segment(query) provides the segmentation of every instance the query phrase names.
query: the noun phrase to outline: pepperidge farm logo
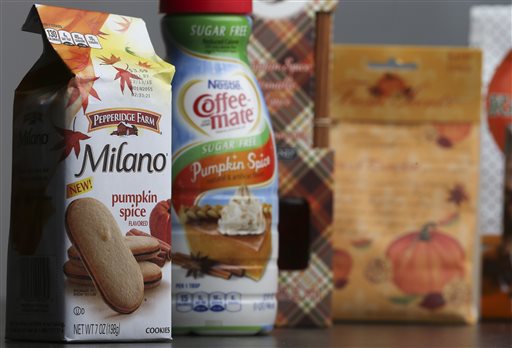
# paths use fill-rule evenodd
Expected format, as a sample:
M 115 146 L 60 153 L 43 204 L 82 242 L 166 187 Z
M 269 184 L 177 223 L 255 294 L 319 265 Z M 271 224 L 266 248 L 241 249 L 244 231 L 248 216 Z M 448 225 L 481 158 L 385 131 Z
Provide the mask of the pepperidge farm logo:
M 138 135 L 138 128 L 143 128 L 160 134 L 160 123 L 161 115 L 148 110 L 131 108 L 121 109 L 107 109 L 99 110 L 86 114 L 89 123 L 88 132 L 90 132 L 106 128 L 115 129 L 110 135 Z
M 244 132 L 250 132 L 260 123 L 261 115 L 261 101 L 254 82 L 248 77 L 242 74 L 230 79 L 198 79 L 189 81 L 182 89 L 178 97 L 178 103 L 179 110 L 189 125 L 200 133 L 207 135 L 214 135 L 233 131 Z

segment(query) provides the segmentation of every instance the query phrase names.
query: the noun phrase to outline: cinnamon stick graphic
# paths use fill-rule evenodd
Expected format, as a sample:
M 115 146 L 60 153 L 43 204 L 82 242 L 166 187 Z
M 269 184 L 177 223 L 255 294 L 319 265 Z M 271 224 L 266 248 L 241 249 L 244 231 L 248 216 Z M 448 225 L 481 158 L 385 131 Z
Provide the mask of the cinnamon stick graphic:
M 232 275 L 239 277 L 244 276 L 245 270 L 239 267 L 224 264 L 216 262 L 212 260 L 211 262 L 213 263 L 211 267 L 206 267 L 205 269 L 201 269 L 200 261 L 196 260 L 192 257 L 188 255 L 181 253 L 174 253 L 172 256 L 172 261 L 176 264 L 188 270 L 192 270 L 194 269 L 202 271 L 206 274 L 212 276 L 222 278 L 226 280 L 230 279 Z
M 316 18 L 316 35 L 315 58 L 315 100 L 314 121 L 314 147 L 329 147 L 329 130 L 331 125 L 329 111 L 330 68 L 331 42 L 331 36 L 333 16 L 331 12 L 318 12 Z
M 237 266 L 228 265 L 222 264 L 218 264 L 213 267 L 213 268 L 220 269 L 229 272 L 234 276 L 238 277 L 242 277 L 245 275 L 245 271 L 244 269 Z
M 206 274 L 212 276 L 221 278 L 225 280 L 229 280 L 230 279 L 232 274 L 230 272 L 219 269 L 212 268 L 212 269 L 207 271 Z

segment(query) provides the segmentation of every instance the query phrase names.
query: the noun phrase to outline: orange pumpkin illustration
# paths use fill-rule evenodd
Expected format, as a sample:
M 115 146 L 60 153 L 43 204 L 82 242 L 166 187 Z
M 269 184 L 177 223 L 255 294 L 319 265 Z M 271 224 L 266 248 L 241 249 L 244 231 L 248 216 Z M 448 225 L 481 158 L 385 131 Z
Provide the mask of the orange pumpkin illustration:
M 350 273 L 352 266 L 352 259 L 350 255 L 344 250 L 339 249 L 335 249 L 333 255 L 333 272 L 334 284 L 337 289 L 343 288 L 348 282 L 348 277 Z
M 374 86 L 370 87 L 369 92 L 374 96 L 379 98 L 402 97 L 408 99 L 412 99 L 414 95 L 413 91 L 404 81 L 399 75 L 392 73 L 386 73 L 378 80 Z
M 170 211 L 171 203 L 170 199 L 168 200 L 161 201 L 155 205 L 151 212 L 149 222 L 151 235 L 171 245 L 171 215 Z
M 435 130 L 436 129 L 438 137 L 437 138 L 437 143 L 442 147 L 449 148 L 465 139 L 470 133 L 472 127 L 471 123 L 449 123 L 438 123 L 434 125 Z
M 436 293 L 441 293 L 445 285 L 452 280 L 464 277 L 464 252 L 458 241 L 439 230 L 436 224 L 428 223 L 420 231 L 409 233 L 395 240 L 388 249 L 386 254 L 392 263 L 393 273 L 393 281 L 397 287 L 407 294 L 422 295 Z

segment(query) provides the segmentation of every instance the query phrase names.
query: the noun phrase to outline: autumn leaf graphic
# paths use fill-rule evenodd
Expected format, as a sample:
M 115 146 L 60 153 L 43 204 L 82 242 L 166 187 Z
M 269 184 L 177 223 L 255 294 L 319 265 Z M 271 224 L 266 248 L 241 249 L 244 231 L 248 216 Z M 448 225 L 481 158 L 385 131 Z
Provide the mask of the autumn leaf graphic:
M 69 69 L 75 72 L 79 72 L 82 71 L 87 68 L 90 64 L 90 57 L 88 51 L 84 51 L 80 50 L 81 51 L 73 52 L 71 57 L 67 59 L 65 59 L 66 64 L 68 65 Z
M 83 18 L 87 16 L 87 12 L 82 10 L 81 10 L 74 11 L 75 15 L 72 18 L 71 22 L 66 25 L 63 29 L 69 32 L 77 31 L 75 29 L 77 25 L 78 25 L 85 19 Z
M 449 191 L 448 202 L 453 203 L 458 206 L 459 206 L 464 202 L 469 200 L 469 198 L 463 186 L 459 184 L 457 184 L 450 190 Z
M 104 23 L 106 18 L 105 18 L 103 14 L 101 14 L 95 18 L 91 18 L 91 19 L 87 21 L 88 26 L 91 33 L 103 39 L 107 39 L 104 37 L 110 35 L 106 33 L 105 33 L 100 30 Z
M 114 66 L 114 67 L 118 72 L 115 77 L 114 80 L 120 79 L 120 87 L 123 94 L 124 94 L 124 89 L 126 84 L 127 85 L 133 96 L 133 87 L 131 79 L 143 80 L 141 78 L 136 75 L 133 74 L 127 70 L 128 65 L 126 69 L 118 68 Z
M 68 157 L 73 149 L 77 159 L 80 153 L 80 141 L 86 140 L 90 138 L 89 136 L 80 132 L 56 127 L 57 131 L 64 138 L 51 149 L 54 150 L 59 150 L 63 149 L 63 151 L 59 161 L 60 162 L 64 160 Z
M 126 48 L 125 46 L 125 52 L 136 57 L 138 57 L 137 53 L 134 52 L 131 47 L 127 46 Z
M 109 58 L 103 56 L 99 57 L 98 58 L 104 62 L 102 63 L 100 64 L 102 65 L 112 65 L 120 61 L 121 60 L 120 57 L 114 56 L 116 55 L 111 54 L 111 57 Z
M 138 64 L 138 66 L 148 69 L 150 69 L 152 66 L 147 62 L 143 62 L 139 61 Z
M 124 17 L 121 17 L 122 21 L 120 22 L 116 22 L 120 27 L 117 31 L 122 33 L 126 32 L 129 28 L 132 22 L 131 18 L 130 20 Z
M 99 100 L 101 100 L 96 91 L 92 85 L 100 77 L 82 78 L 76 76 L 70 80 L 68 87 L 72 90 L 70 98 L 66 107 L 68 107 L 74 103 L 79 97 L 81 98 L 82 106 L 84 112 L 86 111 L 88 104 L 88 99 L 89 95 L 90 95 Z M 90 88 L 88 87 L 90 83 Z

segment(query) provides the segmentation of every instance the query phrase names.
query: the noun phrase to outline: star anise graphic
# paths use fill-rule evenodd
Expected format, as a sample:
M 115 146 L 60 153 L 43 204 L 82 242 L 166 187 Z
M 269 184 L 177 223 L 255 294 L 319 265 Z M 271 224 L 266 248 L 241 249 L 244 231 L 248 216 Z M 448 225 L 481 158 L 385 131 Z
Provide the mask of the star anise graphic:
M 209 259 L 208 256 L 202 256 L 199 252 L 196 254 L 191 253 L 191 262 L 187 266 L 187 270 L 186 277 L 193 277 L 194 279 L 202 277 L 210 271 L 215 264 L 214 260 Z

